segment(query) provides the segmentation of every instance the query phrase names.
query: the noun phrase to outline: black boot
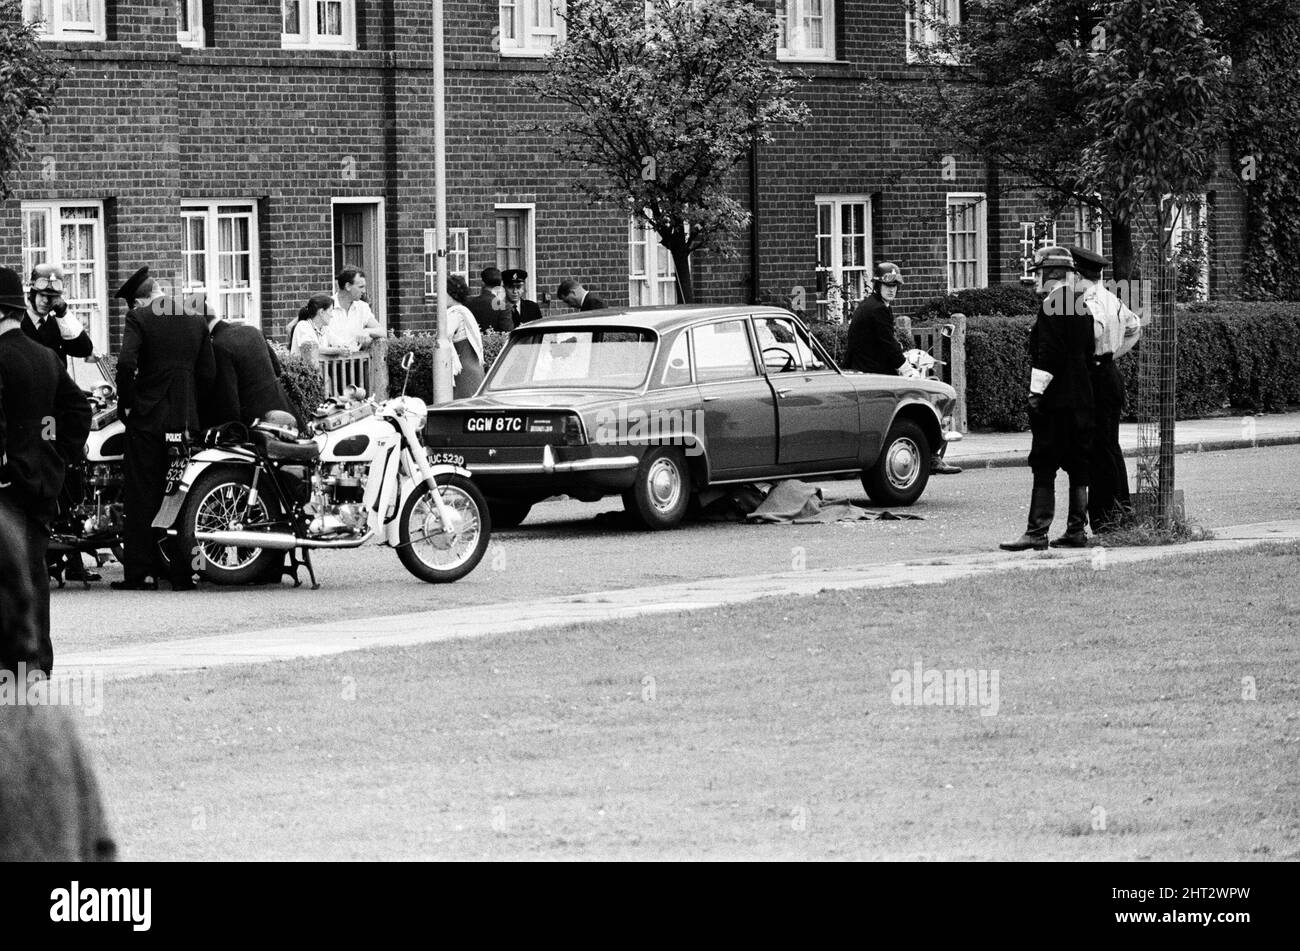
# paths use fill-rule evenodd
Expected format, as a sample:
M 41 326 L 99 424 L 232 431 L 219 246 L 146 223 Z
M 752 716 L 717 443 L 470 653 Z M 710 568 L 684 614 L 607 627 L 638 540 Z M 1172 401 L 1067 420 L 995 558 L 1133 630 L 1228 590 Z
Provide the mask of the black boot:
M 1066 534 L 1050 542 L 1052 547 L 1081 548 L 1089 547 L 1087 534 L 1089 490 L 1087 486 L 1077 487 L 1071 486 L 1069 493 L 1069 508 Z
M 1047 550 L 1049 546 L 1048 534 L 1054 515 L 1055 494 L 1053 486 L 1036 486 L 1033 489 L 1027 529 L 1024 535 L 1015 541 L 1000 544 L 1000 548 L 1008 551 Z

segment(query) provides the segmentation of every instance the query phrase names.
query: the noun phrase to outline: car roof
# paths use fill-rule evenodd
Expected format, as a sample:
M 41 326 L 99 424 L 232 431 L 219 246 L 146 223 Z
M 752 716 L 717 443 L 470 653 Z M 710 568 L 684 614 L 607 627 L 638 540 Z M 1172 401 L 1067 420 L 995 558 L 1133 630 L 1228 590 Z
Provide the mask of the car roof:
M 594 311 L 552 315 L 526 324 L 521 329 L 558 326 L 569 328 L 583 327 L 592 329 L 633 327 L 649 329 L 661 334 L 710 318 L 744 316 L 760 312 L 784 311 L 771 305 L 670 305 L 651 307 L 612 307 Z

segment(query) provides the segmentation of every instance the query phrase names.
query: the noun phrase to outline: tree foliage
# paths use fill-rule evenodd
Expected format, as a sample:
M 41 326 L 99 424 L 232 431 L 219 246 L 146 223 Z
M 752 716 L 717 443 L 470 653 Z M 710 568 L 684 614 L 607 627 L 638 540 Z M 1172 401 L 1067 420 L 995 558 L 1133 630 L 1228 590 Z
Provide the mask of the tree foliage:
M 66 71 L 63 63 L 42 44 L 33 26 L 23 22 L 22 0 L 0 0 L 0 200 L 12 196 L 11 177 L 19 164 L 28 154 L 27 140 L 31 134 L 47 127 L 55 94 Z
M 1162 207 L 1163 195 L 1182 197 L 1197 192 L 1212 173 L 1224 138 L 1228 67 L 1224 51 L 1206 27 L 1194 0 L 1063 0 L 969 0 L 965 23 L 937 28 L 938 41 L 918 56 L 930 69 L 930 82 L 903 94 L 929 124 L 944 129 L 956 143 L 1016 175 L 1043 193 L 1054 211 L 1073 201 L 1096 209 L 1111 223 L 1117 275 L 1125 278 L 1130 272 L 1133 230 L 1148 215 L 1146 233 L 1161 241 L 1164 231 L 1151 212 Z
M 731 238 L 748 225 L 750 214 L 726 189 L 728 175 L 756 143 L 769 141 L 775 126 L 803 122 L 808 110 L 791 98 L 798 82 L 773 60 L 777 27 L 772 13 L 740 0 L 658 0 L 652 5 L 625 0 L 569 0 L 566 15 L 566 40 L 545 61 L 545 71 L 522 78 L 518 83 L 541 99 L 567 106 L 560 130 L 553 125 L 542 131 L 563 136 L 557 151 L 588 172 L 576 187 L 595 202 L 623 207 L 631 217 L 646 221 L 672 255 L 683 300 L 694 299 L 689 256 L 694 250 L 728 253 Z

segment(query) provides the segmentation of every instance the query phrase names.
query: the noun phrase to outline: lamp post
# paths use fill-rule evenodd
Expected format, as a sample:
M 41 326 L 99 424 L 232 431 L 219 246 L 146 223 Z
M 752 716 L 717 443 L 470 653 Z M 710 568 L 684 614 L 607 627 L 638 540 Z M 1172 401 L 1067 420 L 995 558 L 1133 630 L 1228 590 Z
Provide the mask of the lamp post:
M 435 289 L 437 335 L 433 358 L 433 401 L 435 405 L 451 401 L 453 394 L 453 347 L 447 325 L 446 275 L 447 257 L 446 194 L 446 138 L 443 0 L 432 0 L 433 25 L 434 165 L 435 191 Z

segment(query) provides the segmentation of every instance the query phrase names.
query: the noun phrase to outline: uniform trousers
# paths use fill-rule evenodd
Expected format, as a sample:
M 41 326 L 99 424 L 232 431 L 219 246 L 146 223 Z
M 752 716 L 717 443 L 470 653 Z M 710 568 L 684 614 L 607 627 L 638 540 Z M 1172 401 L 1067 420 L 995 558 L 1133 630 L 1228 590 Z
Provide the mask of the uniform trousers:
M 133 428 L 127 423 L 127 441 L 124 459 L 124 579 L 129 582 L 141 582 L 148 576 L 159 577 L 164 572 L 152 523 L 162 503 L 169 463 L 168 445 L 162 435 Z
M 1093 412 L 1087 409 L 1050 409 L 1030 412 L 1032 442 L 1028 461 L 1033 473 L 1034 485 L 1040 487 L 1054 487 L 1057 471 L 1067 471 L 1071 487 L 1085 487 L 1089 484 L 1094 427 Z
M 50 582 L 46 559 L 49 541 L 49 529 L 43 514 L 34 514 L 32 506 L 11 491 L 0 489 L 0 667 L 16 673 L 20 662 L 41 668 L 47 676 L 51 674 L 54 656 L 50 631 Z
M 1089 519 L 1094 531 L 1104 529 L 1121 519 L 1131 503 L 1128 482 L 1128 474 L 1119 437 L 1120 418 L 1124 408 L 1124 393 L 1122 379 L 1113 360 L 1105 359 L 1092 370 L 1092 383 L 1095 405 L 1095 440 L 1091 457 L 1089 511 Z

